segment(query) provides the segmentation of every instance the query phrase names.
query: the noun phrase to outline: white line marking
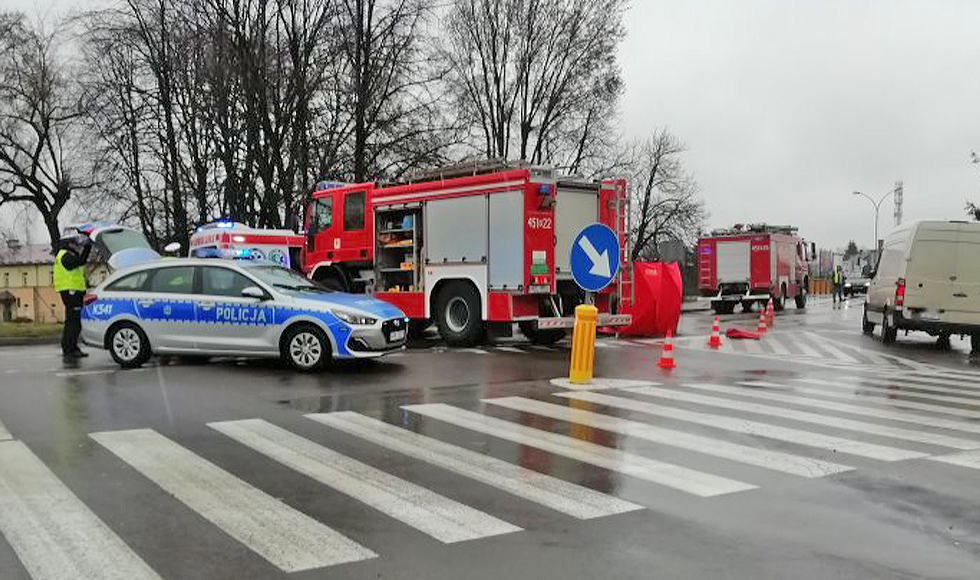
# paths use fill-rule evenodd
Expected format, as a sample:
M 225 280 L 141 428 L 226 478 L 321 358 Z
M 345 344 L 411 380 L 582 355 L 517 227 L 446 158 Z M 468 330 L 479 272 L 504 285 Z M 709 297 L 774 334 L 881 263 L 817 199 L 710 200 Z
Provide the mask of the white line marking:
M 571 390 L 595 390 L 618 389 L 641 386 L 652 386 L 661 385 L 661 383 L 641 380 L 621 379 L 595 377 L 588 383 L 582 384 L 572 383 L 568 378 L 559 378 L 551 379 L 550 383 L 555 386 Z
M 802 339 L 806 337 L 798 336 L 793 343 L 798 349 L 802 351 L 803 355 L 819 359 L 825 359 L 826 357 L 812 347 Z
M 937 387 L 943 387 L 951 392 L 968 393 L 974 393 L 980 396 L 980 382 L 975 382 L 962 378 L 949 380 L 937 377 L 914 376 L 911 374 L 901 373 L 896 374 L 874 377 L 881 380 L 907 381 L 912 386 L 937 390 Z M 853 377 L 856 379 L 865 380 L 865 377 Z M 969 386 L 972 384 L 977 386 Z
M 78 376 L 83 376 L 107 374 L 118 373 L 128 373 L 139 372 L 148 370 L 152 367 L 139 367 L 141 368 L 126 369 L 118 368 L 83 371 L 75 371 L 59 372 L 55 373 L 55 377 L 64 378 Z
M 928 454 L 889 446 L 880 445 L 812 432 L 727 416 L 698 412 L 628 399 L 621 399 L 620 404 L 632 404 L 635 411 L 696 423 L 741 433 L 813 447 L 842 452 L 884 461 L 897 461 L 922 457 Z M 684 400 L 679 392 L 653 387 L 643 387 L 628 390 L 639 394 L 675 400 Z
M 786 408 L 695 394 L 678 392 L 678 400 L 755 413 L 871 434 L 958 449 L 980 449 L 980 442 L 949 436 L 853 420 Z M 722 385 L 691 383 L 683 386 L 728 395 L 742 395 L 746 389 L 735 389 Z
M 792 394 L 788 394 L 759 391 L 738 390 L 737 396 L 782 402 L 815 408 L 842 412 L 857 415 L 873 417 L 929 426 L 975 433 L 980 433 L 980 424 L 942 418 L 909 411 L 900 411 L 855 405 L 801 396 L 797 396 L 798 393 L 811 394 L 821 396 L 831 394 L 822 390 L 802 387 L 793 387 Z M 706 388 L 706 384 L 691 384 L 690 387 L 702 389 Z M 841 398 L 852 400 L 850 396 L 840 395 Z M 718 388 L 725 388 L 722 384 Z
M 159 576 L 103 522 L 86 506 L 20 441 L 0 442 L 0 529 L 33 580 L 160 580 Z
M 495 437 L 536 448 L 632 476 L 703 497 L 713 496 L 756 488 L 756 486 L 738 481 L 643 457 L 570 437 L 533 428 L 443 404 L 404 405 L 403 409 Z
M 866 397 L 878 397 L 864 392 L 855 392 L 856 390 L 867 391 L 889 397 L 914 397 L 941 402 L 946 402 L 977 407 L 980 411 L 980 399 L 976 398 L 962 397 L 908 391 L 896 384 L 897 388 L 881 386 L 870 384 L 841 383 L 836 381 L 830 381 L 818 379 L 796 379 L 796 380 L 835 389 L 845 390 L 853 396 Z M 882 383 L 870 378 L 868 382 Z M 883 384 L 895 384 L 886 380 Z M 919 387 L 926 389 L 928 387 Z
M 363 560 L 376 557 L 375 553 L 280 501 L 257 489 L 149 428 L 136 430 L 90 433 L 92 438 L 184 504 L 283 571 L 292 572 Z
M 499 351 L 514 353 L 523 354 L 527 354 L 527 351 L 523 350 L 519 348 L 508 346 L 496 346 L 495 349 Z
M 960 466 L 980 470 L 980 451 L 969 451 L 958 453 L 930 457 L 929 459 L 936 461 Z
M 823 389 L 811 388 L 796 388 L 795 391 L 823 397 L 841 399 L 850 401 L 865 402 L 897 408 L 920 410 L 973 419 L 980 419 L 980 412 L 948 406 L 938 405 L 871 395 L 862 395 L 855 393 L 840 393 Z M 805 381 L 805 379 L 790 379 L 796 381 Z
M 773 350 L 776 355 L 783 356 L 795 356 L 782 344 L 780 340 L 775 338 L 771 340 L 765 341 L 768 346 Z
M 581 519 L 590 519 L 643 509 L 641 506 L 547 475 L 401 428 L 349 411 L 305 415 L 310 419 L 383 447 L 477 481 L 573 517 Z
M 368 505 L 444 543 L 451 543 L 521 531 L 518 527 L 334 451 L 260 419 L 208 423 L 208 426 L 257 451 L 319 482 Z
M 458 352 L 464 352 L 484 355 L 491 354 L 487 351 L 482 349 L 476 348 L 462 348 L 458 349 L 454 349 Z
M 743 340 L 739 343 L 745 348 L 745 353 L 752 354 L 767 355 L 771 356 L 771 354 L 763 349 L 760 344 L 760 341 L 752 340 Z
M 820 477 L 853 469 L 852 467 L 777 451 L 771 451 L 651 425 L 592 412 L 585 410 L 518 397 L 505 397 L 493 399 L 482 399 L 486 403 L 600 429 L 751 465 L 809 478 Z M 573 406 L 578 399 L 571 397 Z
M 813 332 L 807 331 L 801 331 L 802 334 L 808 337 L 817 345 L 831 354 L 836 360 L 858 364 L 863 364 L 859 360 L 845 353 L 828 340 L 821 336 Z

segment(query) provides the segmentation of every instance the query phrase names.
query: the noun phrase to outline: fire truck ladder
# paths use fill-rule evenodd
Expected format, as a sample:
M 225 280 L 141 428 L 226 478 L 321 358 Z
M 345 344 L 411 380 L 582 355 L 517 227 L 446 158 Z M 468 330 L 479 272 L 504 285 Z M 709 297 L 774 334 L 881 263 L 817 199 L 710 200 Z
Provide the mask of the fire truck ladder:
M 431 181 L 439 181 L 453 178 L 474 176 L 503 171 L 521 169 L 530 169 L 533 174 L 548 177 L 552 176 L 553 170 L 550 166 L 535 166 L 522 161 L 508 161 L 497 158 L 468 161 L 445 166 L 430 170 L 417 172 L 409 174 L 399 183 L 415 183 Z
M 616 221 L 617 229 L 623 234 L 620 240 L 620 263 L 617 288 L 619 311 L 627 307 L 632 308 L 635 296 L 634 292 L 633 275 L 631 264 L 630 223 L 630 206 L 627 188 L 621 184 L 617 184 L 616 195 Z

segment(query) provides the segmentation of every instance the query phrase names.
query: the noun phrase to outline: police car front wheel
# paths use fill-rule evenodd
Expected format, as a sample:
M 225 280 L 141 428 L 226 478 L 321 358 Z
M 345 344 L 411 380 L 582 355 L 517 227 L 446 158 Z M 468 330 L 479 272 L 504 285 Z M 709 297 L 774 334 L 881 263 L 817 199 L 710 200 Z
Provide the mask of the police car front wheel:
M 134 323 L 125 322 L 114 326 L 111 330 L 107 341 L 111 355 L 118 364 L 125 368 L 133 368 L 141 366 L 149 359 L 152 353 L 145 333 Z
M 298 370 L 308 372 L 319 370 L 330 360 L 330 346 L 325 334 L 322 330 L 312 325 L 304 325 L 290 327 L 282 338 L 281 353 L 284 359 L 292 366 Z

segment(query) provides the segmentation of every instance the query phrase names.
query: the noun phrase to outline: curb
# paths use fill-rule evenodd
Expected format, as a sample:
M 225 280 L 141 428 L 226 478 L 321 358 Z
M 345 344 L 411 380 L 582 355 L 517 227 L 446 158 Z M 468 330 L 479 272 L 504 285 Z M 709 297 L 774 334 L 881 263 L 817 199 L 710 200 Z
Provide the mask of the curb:
M 41 345 L 60 344 L 60 336 L 56 336 L 54 337 L 0 337 L 0 347 L 15 346 L 28 346 Z

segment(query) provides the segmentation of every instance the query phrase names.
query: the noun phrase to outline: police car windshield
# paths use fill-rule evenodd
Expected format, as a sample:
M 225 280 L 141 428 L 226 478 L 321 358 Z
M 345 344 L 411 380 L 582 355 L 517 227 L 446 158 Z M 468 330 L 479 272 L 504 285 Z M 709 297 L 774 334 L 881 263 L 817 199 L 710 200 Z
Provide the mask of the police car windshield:
M 273 265 L 266 266 L 255 266 L 249 267 L 248 271 L 262 281 L 274 287 L 282 289 L 302 291 L 327 291 L 304 276 L 292 270 Z

